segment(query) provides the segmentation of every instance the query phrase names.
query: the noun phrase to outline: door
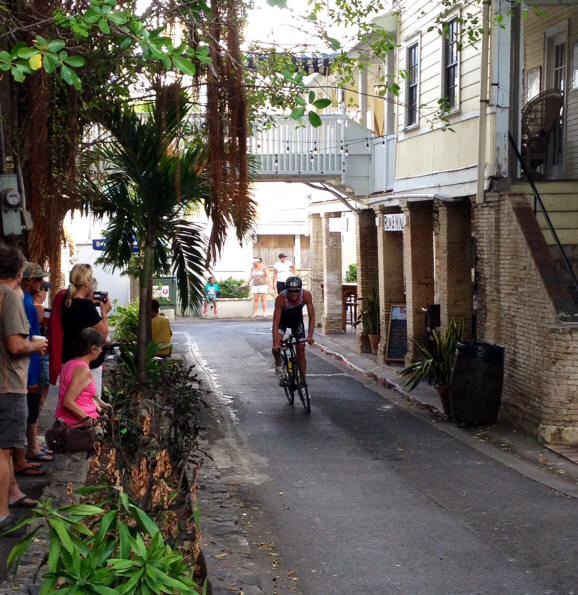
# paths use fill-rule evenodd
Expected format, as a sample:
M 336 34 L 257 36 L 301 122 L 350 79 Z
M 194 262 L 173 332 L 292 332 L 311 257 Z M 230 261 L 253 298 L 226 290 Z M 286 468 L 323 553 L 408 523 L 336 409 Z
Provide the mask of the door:
M 567 24 L 565 23 L 546 31 L 545 48 L 545 89 L 555 89 L 561 92 L 564 98 L 567 86 L 567 51 L 568 37 Z M 562 179 L 564 174 L 564 110 L 565 100 L 563 98 L 561 114 L 553 129 L 549 139 L 545 172 L 545 177 L 551 179 Z

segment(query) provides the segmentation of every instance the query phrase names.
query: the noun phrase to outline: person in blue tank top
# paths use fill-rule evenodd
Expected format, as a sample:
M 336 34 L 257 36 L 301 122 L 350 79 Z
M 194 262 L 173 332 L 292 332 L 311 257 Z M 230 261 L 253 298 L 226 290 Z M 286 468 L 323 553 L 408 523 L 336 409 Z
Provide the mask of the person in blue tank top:
M 209 303 L 213 305 L 214 310 L 214 314 L 217 315 L 217 300 L 219 289 L 219 285 L 216 283 L 215 278 L 211 276 L 205 286 L 205 297 L 203 315 L 207 314 Z
M 306 375 L 306 367 L 305 344 L 314 342 L 313 335 L 315 324 L 315 316 L 311 293 L 303 289 L 301 277 L 291 276 L 285 280 L 285 289 L 276 297 L 273 319 L 273 344 L 272 351 L 275 361 L 275 374 L 279 379 L 283 377 L 280 347 L 287 328 L 291 328 L 291 333 L 295 337 L 297 345 L 296 347 L 297 355 L 303 374 Z M 308 331 L 306 335 L 303 318 L 303 307 L 307 307 L 308 321 Z

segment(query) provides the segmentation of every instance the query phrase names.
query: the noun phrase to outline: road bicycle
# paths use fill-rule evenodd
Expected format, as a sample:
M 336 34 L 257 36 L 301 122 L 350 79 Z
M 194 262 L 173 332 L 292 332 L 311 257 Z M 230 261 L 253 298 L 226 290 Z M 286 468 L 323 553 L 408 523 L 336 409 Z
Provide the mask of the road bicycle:
M 280 354 L 282 361 L 283 378 L 280 380 L 280 384 L 283 388 L 287 399 L 290 404 L 294 404 L 294 395 L 296 391 L 307 413 L 310 413 L 310 398 L 307 384 L 296 354 L 296 339 L 291 335 L 281 341 Z

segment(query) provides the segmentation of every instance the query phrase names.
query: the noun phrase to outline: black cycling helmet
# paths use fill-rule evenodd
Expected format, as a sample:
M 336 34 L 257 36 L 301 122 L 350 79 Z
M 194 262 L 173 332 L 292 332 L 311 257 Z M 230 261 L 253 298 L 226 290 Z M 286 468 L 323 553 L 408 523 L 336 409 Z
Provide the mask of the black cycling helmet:
M 301 290 L 302 288 L 302 281 L 300 277 L 296 276 L 291 276 L 286 279 L 285 284 L 285 289 L 288 290 Z

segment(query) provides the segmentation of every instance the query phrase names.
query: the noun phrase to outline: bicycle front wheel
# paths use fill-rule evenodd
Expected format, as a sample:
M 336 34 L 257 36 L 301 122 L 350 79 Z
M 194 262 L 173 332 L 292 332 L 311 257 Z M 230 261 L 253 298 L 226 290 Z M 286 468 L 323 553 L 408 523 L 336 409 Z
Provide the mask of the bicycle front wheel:
M 285 358 L 282 365 L 283 375 L 283 379 L 281 382 L 287 399 L 289 404 L 293 405 L 294 401 L 294 386 L 291 377 L 289 373 L 286 359 Z
M 307 384 L 300 367 L 297 361 L 296 364 L 296 387 L 301 401 L 306 412 L 310 414 L 310 397 Z

